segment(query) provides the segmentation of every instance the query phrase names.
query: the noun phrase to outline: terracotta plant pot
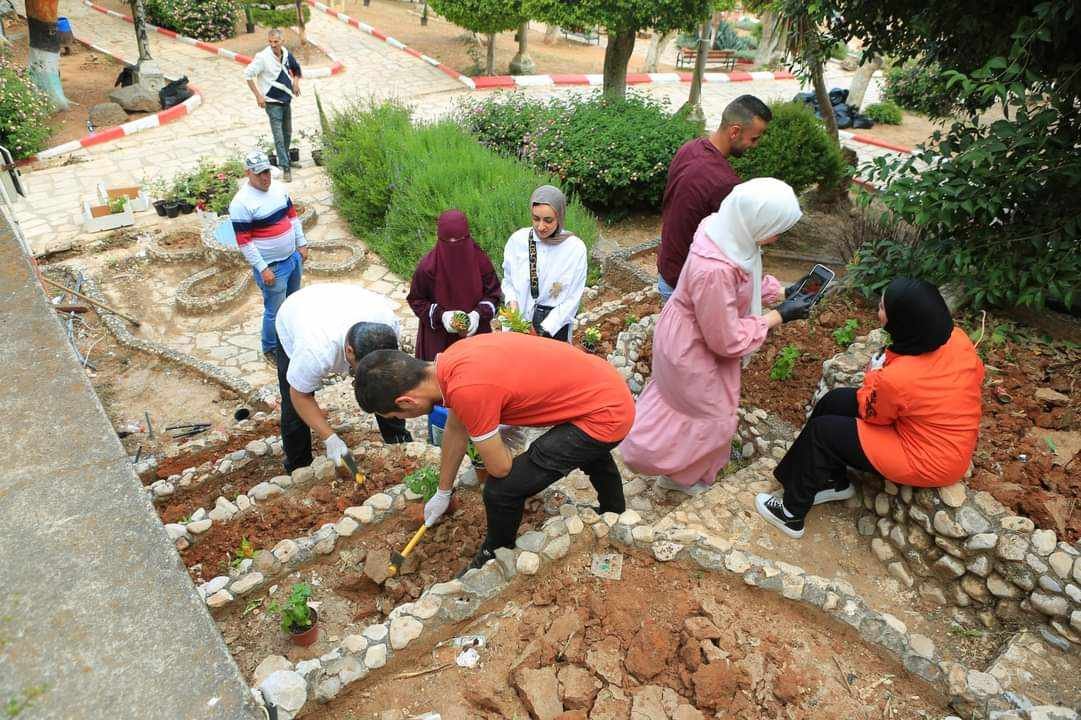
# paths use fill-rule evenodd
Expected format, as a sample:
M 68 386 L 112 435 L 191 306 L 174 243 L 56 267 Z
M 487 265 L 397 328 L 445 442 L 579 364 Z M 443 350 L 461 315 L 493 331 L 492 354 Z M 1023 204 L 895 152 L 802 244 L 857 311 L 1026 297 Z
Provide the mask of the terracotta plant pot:
M 296 645 L 304 647 L 310 646 L 317 641 L 319 629 L 318 624 L 318 613 L 314 608 L 310 608 L 312 619 L 312 623 L 311 627 L 303 631 L 297 632 L 293 632 L 290 634 L 292 642 Z
M 165 201 L 161 200 L 153 202 L 153 205 L 157 214 L 162 217 L 166 217 Z

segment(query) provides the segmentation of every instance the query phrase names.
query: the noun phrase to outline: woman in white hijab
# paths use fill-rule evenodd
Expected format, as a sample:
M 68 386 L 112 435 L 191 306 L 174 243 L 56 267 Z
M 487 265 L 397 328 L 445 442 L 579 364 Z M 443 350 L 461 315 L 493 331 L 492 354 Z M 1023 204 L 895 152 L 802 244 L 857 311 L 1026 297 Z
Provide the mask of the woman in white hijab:
M 564 194 L 555 186 L 545 185 L 537 188 L 530 198 L 532 226 L 520 229 L 511 235 L 504 250 L 502 291 L 507 305 L 520 311 L 523 318 L 531 323 L 537 335 L 570 341 L 573 322 L 584 290 L 587 274 L 587 251 L 583 241 L 564 227 L 566 200 Z
M 703 219 L 696 232 L 674 296 L 665 304 L 654 333 L 652 378 L 638 399 L 634 426 L 620 447 L 626 465 L 640 474 L 662 475 L 659 486 L 692 494 L 706 490 L 730 459 L 730 442 L 737 429 L 741 366 L 763 343 L 769 330 L 787 321 L 807 317 L 811 306 L 806 296 L 797 296 L 763 315 L 762 305 L 780 299 L 783 291 L 775 277 L 762 275 L 761 248 L 795 225 L 802 214 L 793 188 L 774 178 L 759 178 L 737 185 L 715 213 Z

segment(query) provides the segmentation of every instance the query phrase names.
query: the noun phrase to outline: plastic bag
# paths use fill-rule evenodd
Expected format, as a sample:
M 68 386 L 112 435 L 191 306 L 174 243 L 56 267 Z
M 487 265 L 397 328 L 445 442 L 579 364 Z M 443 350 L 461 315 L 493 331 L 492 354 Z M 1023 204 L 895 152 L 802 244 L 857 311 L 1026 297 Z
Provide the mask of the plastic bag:
M 851 127 L 854 129 L 869 129 L 874 127 L 874 121 L 870 118 L 864 115 L 857 114 L 857 115 L 852 116 L 852 122 Z
M 188 78 L 184 76 L 165 85 L 159 92 L 159 99 L 163 109 L 167 109 L 183 102 L 192 96 L 193 92 L 188 89 Z
M 848 89 L 833 88 L 835 89 L 830 90 L 828 94 L 831 105 L 837 105 L 846 102 L 849 94 Z

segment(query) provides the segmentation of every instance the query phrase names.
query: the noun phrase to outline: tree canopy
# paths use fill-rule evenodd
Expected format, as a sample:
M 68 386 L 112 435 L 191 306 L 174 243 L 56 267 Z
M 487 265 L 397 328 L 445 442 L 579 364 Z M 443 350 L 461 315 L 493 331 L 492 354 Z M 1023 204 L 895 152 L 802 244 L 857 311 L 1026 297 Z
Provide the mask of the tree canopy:
M 524 18 L 521 12 L 521 3 L 511 0 L 430 0 L 431 7 L 450 22 L 477 33 L 490 34 L 506 31 L 517 28 Z

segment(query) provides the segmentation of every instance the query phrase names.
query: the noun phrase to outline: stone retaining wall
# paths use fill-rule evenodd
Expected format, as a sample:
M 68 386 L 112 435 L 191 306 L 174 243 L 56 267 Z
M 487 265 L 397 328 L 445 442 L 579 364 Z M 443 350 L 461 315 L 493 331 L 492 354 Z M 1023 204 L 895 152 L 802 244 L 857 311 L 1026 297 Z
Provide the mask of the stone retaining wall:
M 1000 620 L 1044 620 L 1050 625 L 1039 628 L 1045 639 L 1060 647 L 1081 643 L 1081 544 L 1059 542 L 1053 530 L 1037 529 L 1030 519 L 1014 515 L 987 492 L 970 492 L 963 483 L 935 489 L 899 486 L 876 475 L 859 473 L 858 493 L 864 509 L 858 528 L 861 534 L 872 538 L 871 549 L 898 581 L 939 602 L 970 609 L 985 626 L 992 627 Z M 823 364 L 823 376 L 815 395 L 815 401 L 834 387 L 860 386 L 868 359 L 882 347 L 882 331 L 873 332 Z
M 178 284 L 174 294 L 175 302 L 180 309 L 191 314 L 199 314 L 211 312 L 234 302 L 244 294 L 253 279 L 251 271 L 227 266 L 213 266 L 188 276 Z M 204 295 L 193 291 L 201 283 L 223 273 L 232 273 L 236 278 L 229 287 L 217 293 Z
M 604 261 L 604 274 L 607 282 L 623 287 L 636 287 L 645 285 L 656 288 L 657 278 L 657 273 L 648 271 L 633 263 L 632 259 L 640 255 L 654 251 L 661 244 L 658 238 L 630 247 L 621 249 L 610 254 Z

